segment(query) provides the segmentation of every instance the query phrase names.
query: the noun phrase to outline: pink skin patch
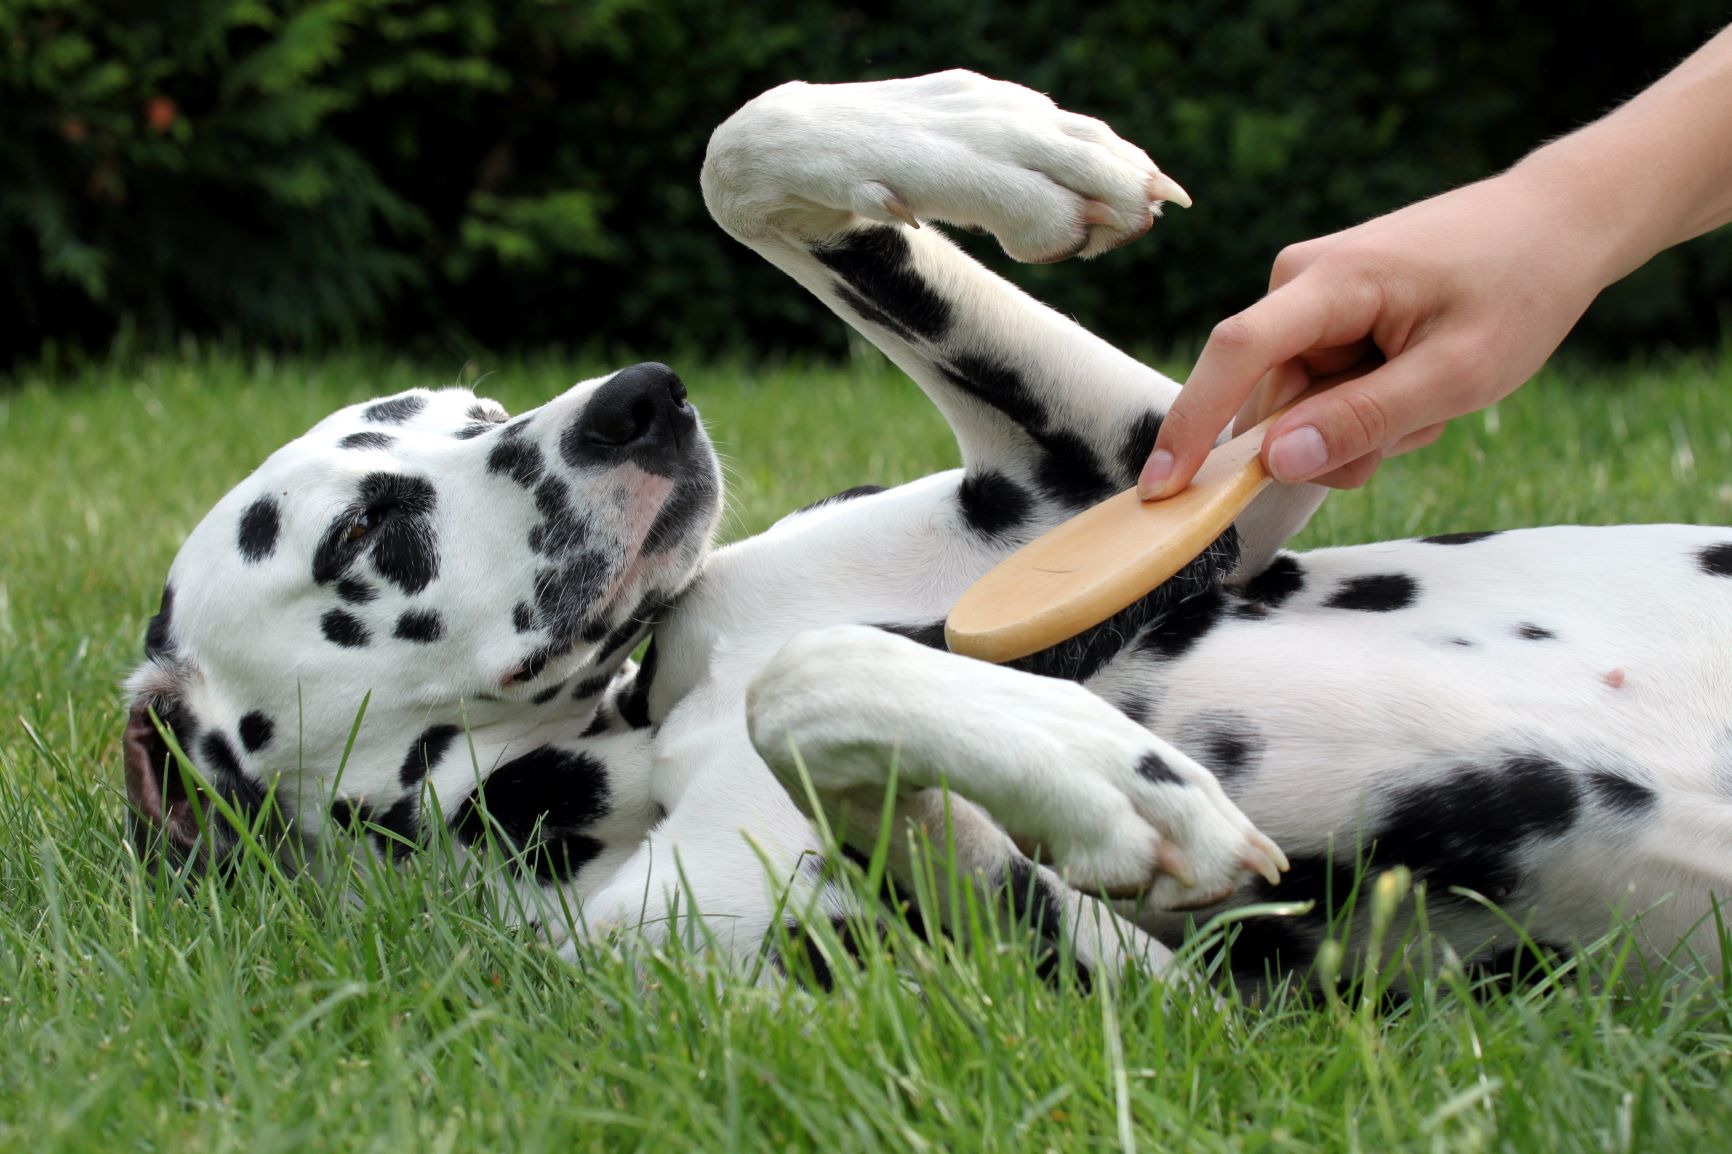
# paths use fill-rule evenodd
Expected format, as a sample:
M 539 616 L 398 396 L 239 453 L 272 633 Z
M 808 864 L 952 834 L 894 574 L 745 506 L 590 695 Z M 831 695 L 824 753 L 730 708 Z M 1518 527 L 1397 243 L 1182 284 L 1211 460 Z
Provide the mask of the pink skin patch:
M 1603 680 L 1610 688 L 1617 689 L 1624 685 L 1626 676 L 1624 668 L 1619 667 L 1609 672 L 1603 676 Z
M 600 602 L 603 606 L 611 606 L 622 592 L 635 586 L 642 572 L 668 557 L 668 553 L 659 553 L 652 556 L 643 552 L 642 546 L 675 485 L 673 479 L 646 471 L 634 465 L 627 464 L 618 468 L 621 490 L 625 495 L 625 536 L 634 555 L 632 560 L 603 593 Z

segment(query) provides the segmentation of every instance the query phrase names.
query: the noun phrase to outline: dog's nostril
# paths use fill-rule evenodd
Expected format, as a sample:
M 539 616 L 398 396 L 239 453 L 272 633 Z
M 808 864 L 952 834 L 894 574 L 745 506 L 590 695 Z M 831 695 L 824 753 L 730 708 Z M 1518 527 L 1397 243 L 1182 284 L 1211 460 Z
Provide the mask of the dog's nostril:
M 656 415 L 655 403 L 647 398 L 640 398 L 628 406 L 606 407 L 587 422 L 586 439 L 592 443 L 610 446 L 618 446 L 630 444 L 642 438 L 654 423 Z

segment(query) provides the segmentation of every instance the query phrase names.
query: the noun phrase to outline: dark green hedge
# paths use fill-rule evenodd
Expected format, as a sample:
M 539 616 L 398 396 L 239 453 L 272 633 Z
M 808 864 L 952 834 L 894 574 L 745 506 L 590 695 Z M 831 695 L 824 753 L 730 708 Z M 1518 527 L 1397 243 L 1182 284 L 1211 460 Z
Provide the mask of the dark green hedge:
M 1719 2 L 1577 4 L 1350 0 L 987 2 L 725 4 L 714 0 L 442 0 L 324 0 L 0 0 L 0 359 L 36 351 L 44 340 L 94 347 L 123 323 L 154 337 L 195 330 L 293 344 L 357 338 L 432 339 L 453 350 L 552 340 L 685 348 L 838 346 L 839 327 L 707 222 L 695 178 L 709 130 L 748 96 L 787 79 L 861 79 L 964 66 L 1031 85 L 1111 122 L 1193 191 L 1196 209 L 1170 215 L 1149 240 L 1088 267 L 1019 270 L 1019 280 L 1116 339 L 1157 344 L 1197 332 L 1258 294 L 1277 248 L 1491 171 L 1629 94 L 1707 36 L 1727 12 Z M 1704 341 L 1717 335 L 1732 288 L 1732 238 L 1717 236 L 1664 259 L 1597 309 L 1590 327 L 1602 343 Z

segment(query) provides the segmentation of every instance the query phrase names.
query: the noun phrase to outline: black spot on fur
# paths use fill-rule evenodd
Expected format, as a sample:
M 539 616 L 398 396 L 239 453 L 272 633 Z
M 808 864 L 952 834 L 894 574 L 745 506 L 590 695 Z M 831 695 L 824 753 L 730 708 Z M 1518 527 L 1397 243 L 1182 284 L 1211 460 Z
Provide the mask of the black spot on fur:
M 518 602 L 513 609 L 513 626 L 515 631 L 519 633 L 527 633 L 534 629 L 534 613 L 530 605 L 524 602 Z
M 366 647 L 370 641 L 370 634 L 360 620 L 340 609 L 331 609 L 325 613 L 321 619 L 321 628 L 324 636 L 330 641 L 340 646 L 351 648 Z
M 1607 808 L 1626 816 L 1638 816 L 1652 809 L 1657 803 L 1657 796 L 1652 788 L 1623 774 L 1602 769 L 1588 773 L 1588 782 L 1598 800 Z
M 458 725 L 442 724 L 425 729 L 413 742 L 399 770 L 399 782 L 405 787 L 414 787 L 437 765 L 453 743 L 464 732 Z
M 345 797 L 340 797 L 332 801 L 329 811 L 331 820 L 337 827 L 352 832 L 358 829 L 362 818 L 362 805 L 353 799 Z
M 1556 634 L 1550 630 L 1532 623 L 1522 623 L 1517 627 L 1517 632 L 1520 637 L 1530 640 L 1545 640 L 1555 638 Z
M 1210 589 L 1176 605 L 1171 612 L 1158 618 L 1142 633 L 1137 642 L 1138 649 L 1168 660 L 1176 659 L 1186 654 L 1219 622 L 1226 605 L 1226 599 L 1218 589 Z
M 1152 450 L 1163 420 L 1163 415 L 1152 410 L 1146 412 L 1133 424 L 1121 446 L 1118 463 L 1120 470 L 1119 481 L 1122 487 L 1128 487 L 1135 482 Z
M 570 698 L 574 701 L 581 701 L 596 697 L 604 692 L 611 683 L 614 675 L 610 673 L 605 673 L 587 678 L 579 682 L 573 690 Z
M 1705 574 L 1724 577 L 1732 577 L 1732 543 L 1724 543 L 1704 548 L 1698 555 L 1698 563 Z
M 1223 783 L 1235 781 L 1255 769 L 1268 745 L 1248 714 L 1233 710 L 1207 710 L 1178 725 L 1173 737 L 1174 744 L 1209 770 Z
M 403 860 L 418 849 L 419 828 L 417 797 L 411 793 L 400 798 L 381 814 L 367 813 L 367 820 L 374 828 L 368 831 L 381 855 L 390 860 Z
M 364 582 L 354 578 L 345 578 L 337 583 L 336 591 L 340 599 L 349 604 L 366 604 L 376 599 L 378 593 L 376 589 Z
M 393 633 L 396 638 L 424 644 L 439 640 L 443 635 L 443 623 L 439 613 L 433 610 L 405 611 L 398 619 Z
M 813 256 L 835 274 L 894 330 L 930 341 L 942 340 L 953 322 L 951 304 L 914 269 L 911 247 L 898 226 L 875 226 L 852 230 L 827 246 L 813 249 Z M 859 312 L 859 302 L 851 305 Z
M 1343 582 L 1324 604 L 1326 608 L 1371 612 L 1391 612 L 1411 606 L 1417 597 L 1418 587 L 1414 579 L 1406 574 L 1379 574 L 1356 577 Z
M 347 435 L 340 439 L 337 444 L 340 449 L 387 449 L 394 445 L 396 439 L 389 434 L 377 431 L 363 431 Z
M 592 612 L 615 569 L 605 554 L 587 549 L 574 552 L 554 565 L 543 567 L 535 571 L 533 592 L 537 623 L 552 635 L 551 646 L 569 648 L 575 639 L 590 640 L 584 634 Z
M 145 651 L 147 656 L 154 658 L 165 658 L 174 655 L 174 646 L 170 635 L 172 622 L 174 591 L 170 585 L 165 584 L 162 591 L 158 611 L 148 622 L 145 640 Z
M 1520 885 L 1520 857 L 1531 841 L 1564 836 L 1575 824 L 1581 803 L 1579 787 L 1569 770 L 1548 758 L 1514 755 L 1493 769 L 1459 765 L 1439 779 L 1390 791 L 1390 802 L 1377 827 L 1373 854 L 1377 869 L 1403 863 L 1429 883 L 1433 901 L 1448 900 L 1447 886 L 1465 887 L 1498 902 L 1507 902 Z M 1284 901 L 1291 886 L 1282 884 Z
M 1070 509 L 1092 504 L 1115 490 L 1088 441 L 1073 432 L 1051 427 L 1051 415 L 1018 368 L 989 357 L 964 354 L 938 365 L 942 375 L 958 389 L 1003 413 L 1023 429 L 1041 450 L 1036 480 L 1046 496 Z
M 833 992 L 835 987 L 834 974 L 816 938 L 796 921 L 790 919 L 785 926 L 788 941 L 782 950 L 772 950 L 769 955 L 770 964 L 780 973 L 793 976 L 803 984 L 809 974 L 813 986 L 825 993 Z M 839 916 L 831 919 L 831 929 L 845 957 L 858 962 L 862 954 L 846 917 Z
M 1497 535 L 1499 531 L 1472 531 L 1447 533 L 1419 538 L 1424 543 L 1439 545 L 1462 545 L 1477 542 Z
M 243 715 L 238 724 L 238 731 L 243 747 L 250 753 L 256 753 L 271 741 L 274 731 L 274 723 L 265 713 L 255 710 Z
M 403 860 L 419 848 L 418 804 L 415 796 L 410 793 L 383 810 L 367 802 L 351 798 L 341 797 L 333 800 L 329 811 L 332 822 L 341 829 L 351 832 L 365 831 L 383 857 L 394 861 Z
M 634 647 L 659 619 L 667 607 L 658 595 L 652 594 L 642 599 L 624 619 L 601 635 L 595 664 L 604 665 L 623 648 Z M 583 632 L 583 640 L 590 641 L 596 640 L 590 628 Z M 595 624 L 606 626 L 605 620 Z
M 492 431 L 494 426 L 480 423 L 471 423 L 463 426 L 454 432 L 453 436 L 459 439 L 472 439 Z
M 1243 585 L 1240 590 L 1243 597 L 1271 609 L 1277 608 L 1303 588 L 1305 580 L 1304 569 L 1293 555 L 1283 554 L 1273 559 L 1265 569 Z
M 1098 459 L 1083 436 L 1067 431 L 1050 430 L 1039 433 L 1035 438 L 1044 450 L 1037 472 L 1037 480 L 1044 493 L 1053 500 L 1072 509 L 1094 504 L 1113 494 L 1115 486 L 1102 470 Z
M 1046 982 L 1056 985 L 1062 962 L 1063 916 L 1057 900 L 1041 879 L 1032 863 L 1020 857 L 1012 857 L 1007 866 L 1004 896 L 1010 913 L 1017 924 L 1027 926 L 1036 938 L 1036 973 Z M 1073 959 L 1075 982 L 1085 992 L 1092 984 L 1088 970 Z
M 621 718 L 633 729 L 643 729 L 649 726 L 648 698 L 656 675 L 658 660 L 658 650 L 654 639 L 652 639 L 630 687 L 616 698 L 615 704 Z
M 844 304 L 861 320 L 881 327 L 906 341 L 913 342 L 916 336 L 912 331 L 879 309 L 863 297 L 844 285 L 839 284 L 835 287 L 837 294 Z
M 1242 979 L 1255 980 L 1267 978 L 1278 980 L 1282 974 L 1306 969 L 1313 960 L 1319 935 L 1317 927 L 1324 919 L 1319 913 L 1303 917 L 1258 917 L 1239 921 L 1227 938 L 1225 949 L 1231 972 Z M 1287 885 L 1272 889 L 1261 881 L 1257 885 L 1268 892 L 1259 894 L 1255 900 L 1286 900 Z M 1207 951 L 1210 956 L 1223 952 L 1220 946 Z M 1295 858 L 1294 871 L 1302 864 Z
M 1125 697 L 1110 703 L 1134 722 L 1145 727 L 1149 724 L 1151 714 L 1147 703 L 1139 697 Z
M 540 481 L 545 469 L 545 462 L 540 448 L 530 441 L 502 439 L 489 450 L 487 465 L 489 473 L 506 475 L 524 488 L 532 488 Z
M 598 708 L 589 725 L 580 733 L 580 737 L 587 738 L 597 736 L 606 732 L 611 729 L 614 718 L 610 710 L 604 705 Z
M 213 729 L 205 734 L 199 746 L 202 766 L 209 775 L 225 775 L 236 780 L 244 778 L 243 768 L 233 746 L 222 732 Z
M 1144 780 L 1157 784 L 1169 784 L 1183 786 L 1189 784 L 1174 771 L 1158 753 L 1148 752 L 1140 759 L 1135 770 Z
M 513 683 L 523 684 L 533 680 L 545 670 L 547 664 L 556 653 L 562 652 L 564 647 L 555 648 L 544 646 L 532 652 L 523 662 L 512 678 Z
M 869 496 L 885 491 L 884 486 L 870 485 L 860 485 L 817 500 L 794 511 L 796 513 L 802 513 L 828 506 L 845 502 L 860 497 Z
M 556 557 L 572 551 L 583 545 L 588 535 L 588 526 L 577 514 L 569 501 L 569 488 L 563 480 L 554 476 L 547 476 L 533 489 L 536 506 L 544 521 L 532 529 L 529 540 L 532 549 L 547 556 Z
M 248 506 L 241 518 L 238 535 L 238 548 L 244 560 L 250 564 L 256 564 L 270 557 L 275 549 L 280 527 L 280 511 L 277 503 L 272 497 L 261 497 Z
M 313 556 L 313 578 L 322 585 L 345 578 L 359 558 L 370 555 L 376 571 L 410 595 L 419 594 L 438 574 L 438 556 L 432 518 L 436 502 L 435 488 L 426 479 L 402 474 L 379 472 L 362 477 L 354 504 L 334 518 Z M 357 540 L 349 539 L 350 530 L 362 512 L 374 518 L 374 528 Z
M 532 696 L 531 703 L 538 706 L 547 704 L 560 695 L 566 685 L 563 681 L 548 686 Z
M 964 354 L 953 357 L 950 363 L 937 366 L 947 381 L 965 393 L 1001 412 L 1026 429 L 1041 429 L 1046 426 L 1048 414 L 1040 399 L 1031 391 L 1021 372 L 1012 366 L 988 357 Z
M 609 792 L 605 768 L 596 758 L 544 745 L 501 766 L 486 778 L 479 790 L 461 803 L 452 825 L 458 837 L 468 845 L 485 839 L 489 819 L 515 852 L 522 853 L 538 878 L 544 881 L 567 880 L 603 850 L 603 843 L 584 833 L 609 812 Z
M 363 410 L 362 415 L 365 420 L 375 423 L 388 424 L 402 424 L 425 409 L 427 402 L 426 397 L 418 394 L 407 394 L 398 397 L 374 403 Z
M 1457 647 L 1466 648 L 1470 648 L 1474 646 L 1474 642 L 1466 637 L 1457 636 L 1449 639 L 1448 644 Z
M 1025 488 L 996 470 L 983 469 L 967 475 L 959 486 L 957 497 L 964 520 L 976 532 L 991 538 L 999 538 L 1024 526 L 1034 510 L 1034 500 Z
M 498 424 L 505 422 L 509 417 L 499 405 L 478 401 L 466 410 L 465 416 L 474 421 Z

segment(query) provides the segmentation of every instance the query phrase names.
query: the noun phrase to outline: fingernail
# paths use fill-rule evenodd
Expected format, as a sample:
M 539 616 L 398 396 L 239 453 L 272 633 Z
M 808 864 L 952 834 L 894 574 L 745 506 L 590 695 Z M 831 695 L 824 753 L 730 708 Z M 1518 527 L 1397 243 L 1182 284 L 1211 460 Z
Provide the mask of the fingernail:
M 1303 480 L 1321 471 L 1327 463 L 1327 448 L 1317 428 L 1305 425 L 1282 434 L 1274 442 L 1269 451 L 1269 469 L 1277 481 L 1294 482 Z
M 1157 497 L 1163 494 L 1174 467 L 1174 455 L 1166 449 L 1156 449 L 1145 465 L 1139 479 L 1139 495 L 1146 499 Z

